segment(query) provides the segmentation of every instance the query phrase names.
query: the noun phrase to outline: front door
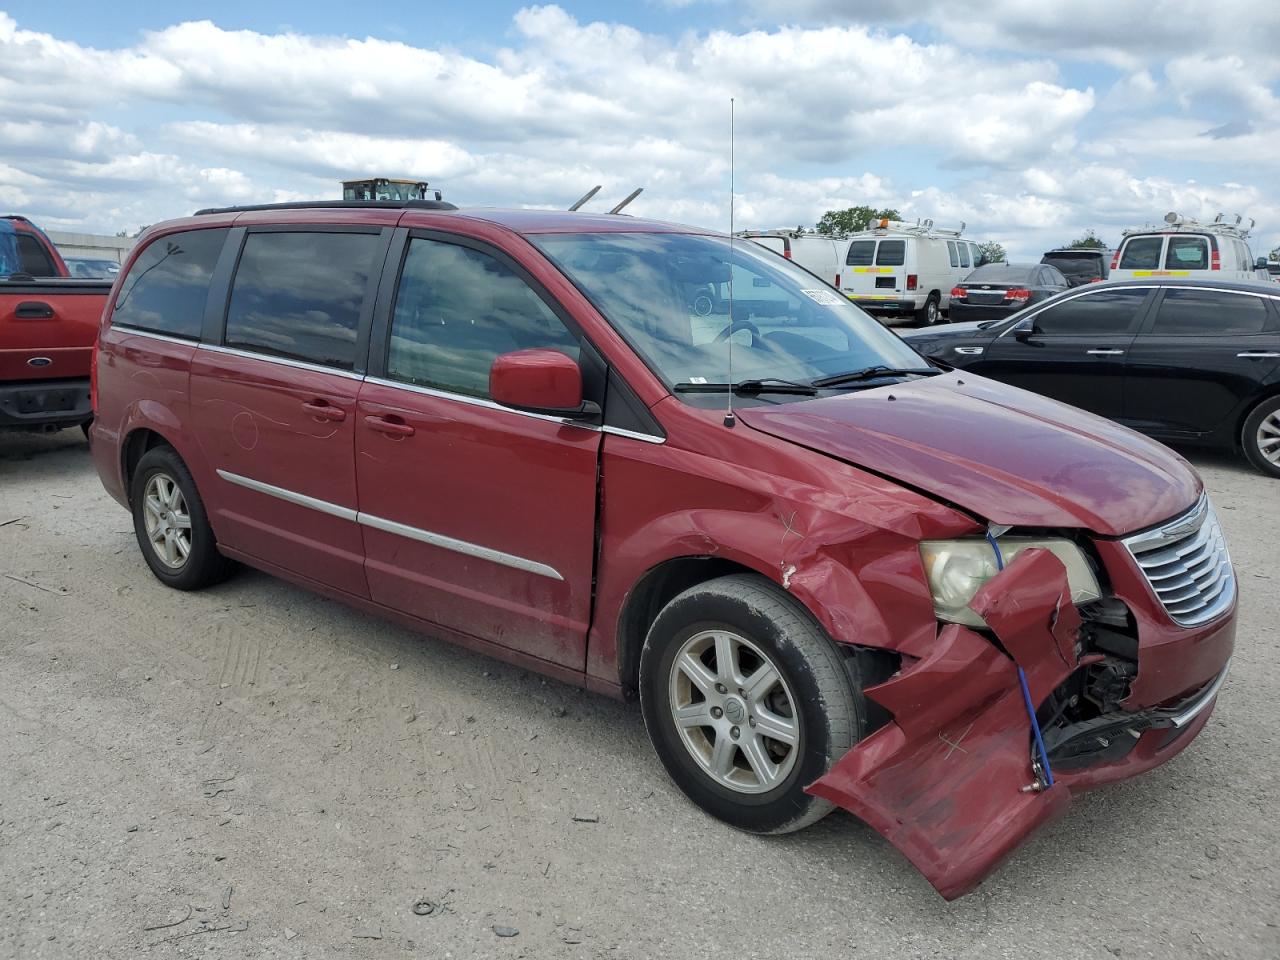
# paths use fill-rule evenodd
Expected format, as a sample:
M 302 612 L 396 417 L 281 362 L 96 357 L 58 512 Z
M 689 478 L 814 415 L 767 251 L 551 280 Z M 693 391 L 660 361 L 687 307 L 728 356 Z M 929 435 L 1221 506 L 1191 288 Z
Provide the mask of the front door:
M 971 366 L 976 372 L 1044 395 L 1103 416 L 1116 419 L 1122 415 L 1124 370 L 1127 351 L 1134 337 L 1152 289 L 1123 287 L 1097 290 L 1055 303 L 997 338 L 988 347 L 981 366 Z
M 375 282 L 386 249 L 379 232 L 295 230 L 248 232 L 231 287 L 221 345 L 200 347 L 192 360 L 190 388 L 193 429 L 207 460 L 216 473 L 217 495 L 206 497 L 219 539 L 225 545 L 316 582 L 361 596 L 367 596 L 353 461 L 356 401 L 361 381 L 360 332 L 371 314 Z
M 489 248 L 464 240 L 435 235 L 410 237 L 387 323 L 385 347 L 374 345 L 370 377 L 361 390 L 356 417 L 356 468 L 370 592 L 375 601 L 426 620 L 564 666 L 583 670 L 591 605 L 600 431 L 562 419 L 505 409 L 489 399 L 489 370 L 496 355 L 523 348 L 550 347 L 578 358 L 581 343 L 565 318 L 512 260 Z
M 1256 394 L 1260 385 L 1280 363 L 1280 337 L 1272 300 L 1255 294 L 1191 287 L 1165 289 L 1152 317 L 1130 347 L 1125 381 L 1124 422 L 1138 429 L 1174 437 L 1193 437 L 1213 432 L 1248 398 Z

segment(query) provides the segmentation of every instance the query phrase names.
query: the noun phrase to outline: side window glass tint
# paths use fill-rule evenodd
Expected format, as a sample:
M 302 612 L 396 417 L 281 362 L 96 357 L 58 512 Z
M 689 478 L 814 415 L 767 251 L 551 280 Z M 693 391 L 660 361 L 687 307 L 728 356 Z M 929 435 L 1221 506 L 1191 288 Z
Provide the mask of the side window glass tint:
M 392 321 L 387 368 L 389 378 L 481 398 L 489 397 L 489 373 L 494 359 L 501 353 L 530 348 L 552 348 L 578 360 L 579 341 L 531 287 L 507 265 L 486 253 L 452 243 L 416 238 L 411 241 L 401 275 Z
M 1165 258 L 1165 269 L 1202 269 L 1209 269 L 1208 247 L 1206 241 L 1198 237 L 1170 237 Z
M 846 259 L 846 265 L 857 266 L 867 266 L 872 265 L 875 246 L 875 240 L 859 240 L 851 242 Z
M 1196 289 L 1167 289 L 1151 330 L 1151 335 L 1164 336 L 1201 336 L 1244 335 L 1262 332 L 1266 324 L 1266 306 L 1260 297 Z
M 34 236 L 24 233 L 18 233 L 16 238 L 21 271 L 35 278 L 55 277 L 55 270 L 51 259 L 39 241 Z
M 960 265 L 959 255 L 956 242 L 952 241 L 947 241 L 947 245 L 950 262 L 950 266 L 954 268 L 959 267 Z
M 969 268 L 971 263 L 969 253 L 969 246 L 966 242 L 957 244 L 960 263 L 961 268 Z
M 880 240 L 876 257 L 876 264 L 884 266 L 899 266 L 905 264 L 905 254 L 906 240 Z
M 1119 265 L 1119 269 L 1155 269 L 1159 267 L 1160 256 L 1164 240 L 1160 235 L 1152 237 L 1139 237 L 1130 239 L 1125 244 Z
M 377 234 L 333 232 L 249 233 L 232 286 L 224 340 L 227 345 L 349 370 L 354 367 L 359 319 L 379 243 Z
M 172 234 L 156 239 L 137 257 L 122 284 L 112 315 L 111 323 L 195 340 L 200 337 L 210 280 L 227 234 L 226 229 L 209 229 Z
M 1035 317 L 1035 326 L 1038 333 L 1048 336 L 1067 335 L 1121 334 L 1130 329 L 1148 293 L 1146 289 L 1130 288 L 1096 292 L 1073 298 L 1043 311 Z

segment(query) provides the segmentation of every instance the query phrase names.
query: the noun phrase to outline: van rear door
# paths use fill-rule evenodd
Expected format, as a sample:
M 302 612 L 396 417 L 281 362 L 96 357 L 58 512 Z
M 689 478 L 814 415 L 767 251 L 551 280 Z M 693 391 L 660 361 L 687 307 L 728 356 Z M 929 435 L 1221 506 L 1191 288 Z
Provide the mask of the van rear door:
M 861 305 L 888 310 L 902 309 L 905 267 L 907 256 L 907 240 L 903 238 L 854 239 L 850 244 L 845 259 L 846 267 L 842 280 L 844 294 Z

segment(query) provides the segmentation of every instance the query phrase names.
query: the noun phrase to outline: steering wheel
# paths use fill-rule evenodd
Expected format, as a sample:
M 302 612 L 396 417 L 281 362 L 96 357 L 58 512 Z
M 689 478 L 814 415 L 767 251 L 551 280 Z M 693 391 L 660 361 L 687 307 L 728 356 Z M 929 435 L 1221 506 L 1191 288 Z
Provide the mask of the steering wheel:
M 744 320 L 733 320 L 722 329 L 717 335 L 714 340 L 715 343 L 723 342 L 740 329 L 745 329 L 751 332 L 753 345 L 762 337 L 759 329 L 752 321 L 743 319 Z

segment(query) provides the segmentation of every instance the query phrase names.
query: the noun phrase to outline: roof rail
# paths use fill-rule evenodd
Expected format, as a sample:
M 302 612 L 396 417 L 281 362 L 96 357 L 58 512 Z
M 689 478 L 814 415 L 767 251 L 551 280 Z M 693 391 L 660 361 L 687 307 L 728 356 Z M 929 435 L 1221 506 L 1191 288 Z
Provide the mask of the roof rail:
M 194 216 L 218 214 L 281 210 L 334 209 L 408 209 L 431 210 L 457 210 L 457 206 L 450 202 L 420 199 L 412 199 L 403 201 L 389 200 L 366 201 L 344 200 L 299 201 L 267 204 L 232 206 L 217 208 L 206 208 L 195 211 Z

